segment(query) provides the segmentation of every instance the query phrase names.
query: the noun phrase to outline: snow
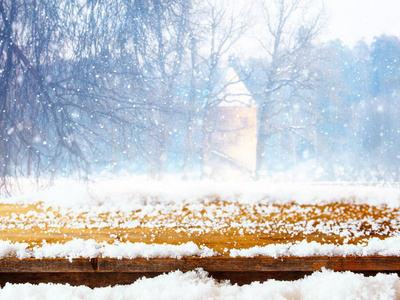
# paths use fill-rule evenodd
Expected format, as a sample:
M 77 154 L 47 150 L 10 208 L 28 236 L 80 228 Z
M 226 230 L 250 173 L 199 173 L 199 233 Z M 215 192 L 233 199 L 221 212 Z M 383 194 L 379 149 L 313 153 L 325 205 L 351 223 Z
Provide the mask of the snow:
M 28 253 L 27 247 L 30 246 L 26 243 L 12 243 L 8 241 L 6 241 L 0 240 L 0 258 L 16 258 L 21 259 L 28 258 L 27 251 Z
M 398 299 L 400 295 L 400 278 L 395 274 L 378 274 L 372 277 L 368 277 L 350 272 L 335 272 L 323 269 L 297 281 L 283 281 L 269 280 L 263 283 L 257 282 L 241 286 L 233 285 L 227 281 L 219 282 L 210 277 L 204 270 L 199 269 L 195 271 L 185 272 L 177 271 L 151 278 L 143 278 L 129 285 L 99 288 L 92 289 L 84 286 L 73 287 L 68 285 L 54 284 L 41 284 L 37 285 L 25 284 L 7 284 L 0 292 L 1 299 L 112 299 L 201 299 Z
M 159 257 L 168 258 L 177 258 L 198 256 L 199 257 L 209 257 L 223 254 L 204 246 L 199 246 L 192 242 L 184 243 L 180 245 L 162 244 L 144 244 L 146 243 L 117 242 L 113 244 L 109 244 L 105 242 L 100 243 L 93 240 L 74 239 L 63 244 L 59 243 L 48 243 L 44 242 L 43 245 L 31 248 L 25 243 L 12 243 L 8 241 L 0 241 L 0 258 L 16 258 L 20 259 L 31 258 L 67 258 L 71 260 L 75 258 L 90 258 L 99 257 L 116 258 L 120 259 L 125 258 L 155 258 Z M 366 242 L 354 245 L 350 244 L 339 245 L 333 244 L 322 244 L 314 241 L 310 242 L 304 240 L 298 243 L 272 244 L 265 246 L 257 246 L 247 249 L 230 249 L 228 254 L 232 257 L 251 257 L 262 256 L 278 258 L 283 257 L 331 256 L 400 256 L 400 237 L 390 237 L 385 239 L 373 238 L 367 240 Z
M 41 259 L 44 258 L 67 258 L 71 260 L 75 258 L 88 258 L 101 257 L 116 258 L 120 259 L 125 258 L 155 258 L 159 257 L 166 258 L 178 258 L 195 256 L 204 257 L 216 256 L 218 254 L 209 248 L 203 246 L 199 247 L 194 243 L 190 242 L 179 245 L 159 244 L 131 243 L 130 242 L 109 244 L 105 242 L 99 243 L 91 239 L 87 240 L 79 239 L 74 239 L 63 244 L 59 243 L 45 243 L 41 246 L 37 246 L 30 249 L 26 243 L 12 243 L 8 241 L 0 241 L 0 259 L 5 258 L 16 258 L 20 259 L 33 258 Z
M 159 181 L 145 180 L 139 177 L 128 177 L 111 180 L 99 179 L 87 184 L 71 180 L 61 180 L 52 188 L 35 193 L 27 193 L 23 195 L 0 199 L 0 203 L 9 204 L 31 204 L 42 203 L 46 207 L 59 207 L 70 208 L 81 211 L 113 212 L 120 211 L 132 211 L 140 209 L 145 205 L 190 204 L 205 203 L 220 199 L 225 201 L 246 204 L 289 204 L 293 203 L 301 205 L 314 204 L 322 205 L 332 203 L 365 204 L 375 206 L 387 206 L 391 208 L 400 208 L 400 186 L 385 186 L 341 183 L 337 184 L 327 183 L 273 183 L 265 181 L 251 182 L 216 182 L 205 180 L 201 181 L 185 182 L 178 180 L 167 180 Z
M 304 240 L 298 243 L 277 244 L 273 244 L 261 247 L 257 246 L 247 249 L 234 249 L 230 250 L 230 257 L 248 257 L 265 256 L 277 258 L 280 257 L 286 257 L 329 256 L 380 256 L 400 256 L 400 237 L 390 237 L 385 239 L 373 238 L 364 243 L 355 245 L 349 244 L 340 245 L 330 244 L 322 244 L 314 241 L 310 242 Z

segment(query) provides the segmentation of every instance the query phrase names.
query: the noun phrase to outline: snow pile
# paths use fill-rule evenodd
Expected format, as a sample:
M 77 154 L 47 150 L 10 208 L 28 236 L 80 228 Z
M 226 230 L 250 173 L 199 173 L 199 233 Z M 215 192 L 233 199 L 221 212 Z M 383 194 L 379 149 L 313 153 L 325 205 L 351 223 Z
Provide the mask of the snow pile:
M 27 249 L 29 245 L 26 243 L 12 243 L 8 241 L 6 241 L 0 240 L 0 259 L 5 258 L 16 258 L 20 259 L 29 258 L 29 253 L 28 255 L 29 250 Z
M 96 299 L 193 299 L 321 299 L 400 299 L 400 278 L 395 274 L 378 274 L 373 277 L 367 277 L 349 272 L 340 273 L 323 269 L 295 282 L 270 280 L 263 283 L 255 282 L 249 285 L 239 286 L 233 285 L 228 282 L 219 283 L 202 270 L 186 272 L 176 271 L 153 278 L 143 278 L 130 285 L 90 289 L 84 286 L 74 287 L 58 284 L 41 284 L 37 285 L 25 284 L 7 284 L 0 292 L 0 299 Z
M 34 194 L 30 193 L 26 195 L 0 199 L 1 203 L 22 204 L 33 204 L 42 202 L 45 206 L 75 208 L 87 211 L 97 209 L 104 212 L 121 211 L 130 211 L 139 209 L 146 205 L 166 204 L 170 203 L 177 204 L 191 204 L 208 202 L 218 200 L 251 204 L 261 203 L 280 204 L 296 203 L 301 204 L 326 204 L 340 202 L 354 204 L 385 205 L 394 208 L 400 207 L 400 188 L 392 186 L 375 186 L 340 184 L 283 183 L 272 183 L 264 181 L 252 182 L 214 182 L 210 181 L 184 182 L 177 180 L 154 181 L 144 180 L 139 177 L 131 177 L 112 180 L 99 180 L 95 182 L 86 184 L 70 180 L 59 181 L 56 185 L 48 190 Z
M 329 244 L 322 244 L 314 241 L 308 242 L 305 240 L 297 243 L 277 244 L 273 244 L 265 246 L 257 246 L 247 249 L 234 249 L 230 250 L 230 257 L 249 257 L 264 256 L 277 258 L 280 257 L 297 257 L 320 256 L 372 256 L 376 255 L 381 256 L 400 256 L 400 237 L 391 237 L 386 239 L 372 238 L 365 243 L 356 245 L 348 244 L 341 245 Z
M 154 258 L 161 257 L 165 258 L 200 257 L 210 257 L 220 255 L 220 254 L 205 246 L 198 246 L 192 242 L 185 243 L 180 245 L 160 244 L 130 243 L 131 242 L 109 244 L 105 242 L 99 243 L 93 240 L 75 239 L 64 244 L 58 243 L 49 244 L 44 242 L 43 246 L 37 246 L 33 248 L 28 248 L 28 244 L 24 243 L 13 243 L 6 241 L 0 241 L 0 259 L 5 258 L 17 258 L 21 259 L 30 258 L 67 258 L 71 260 L 75 258 L 90 258 L 99 257 L 116 258 L 120 259 L 125 258 L 131 259 L 136 258 Z M 296 243 L 278 244 L 273 244 L 265 246 L 257 246 L 247 249 L 236 249 L 226 250 L 231 257 L 251 257 L 262 256 L 278 258 L 283 257 L 331 256 L 400 256 L 400 237 L 391 237 L 382 240 L 378 238 L 372 238 L 362 244 L 353 245 L 351 244 L 340 245 L 330 244 L 321 244 L 314 241 L 310 242 L 304 241 Z
M 28 250 L 26 243 L 11 243 L 7 241 L 0 241 L 0 259 L 5 258 L 17 258 L 21 259 L 30 258 L 35 258 L 39 259 L 46 258 L 67 258 L 71 260 L 75 258 L 84 258 L 105 257 L 122 259 L 123 258 L 155 258 L 159 257 L 166 258 L 177 258 L 197 256 L 202 257 L 208 257 L 218 255 L 214 251 L 207 247 L 203 246 L 198 247 L 195 243 L 191 242 L 179 245 L 156 244 L 134 243 L 127 242 L 121 243 L 109 244 L 105 242 L 99 243 L 92 239 L 88 240 L 76 239 L 63 244 L 57 243 L 50 244 L 46 243 Z
M 149 245 L 144 243 L 132 243 L 128 242 L 126 243 L 122 243 L 111 245 L 107 245 L 103 250 L 101 255 L 102 257 L 119 258 L 119 259 L 126 258 L 131 258 L 129 259 L 140 257 L 147 258 L 164 257 L 181 259 L 183 257 L 199 256 L 200 257 L 209 257 L 219 255 L 211 249 L 207 247 L 203 246 L 198 247 L 195 243 L 191 242 L 179 245 L 157 244 L 153 244 Z

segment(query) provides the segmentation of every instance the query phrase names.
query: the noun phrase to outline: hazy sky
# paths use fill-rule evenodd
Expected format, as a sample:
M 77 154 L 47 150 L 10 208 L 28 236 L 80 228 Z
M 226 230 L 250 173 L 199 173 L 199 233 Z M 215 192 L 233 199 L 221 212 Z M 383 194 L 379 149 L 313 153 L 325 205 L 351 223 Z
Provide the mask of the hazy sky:
M 324 35 L 324 39 L 331 39 L 340 38 L 345 44 L 352 45 L 358 40 L 364 38 L 367 42 L 371 41 L 373 37 L 384 33 L 390 35 L 395 35 L 400 36 L 400 0 L 324 0 L 329 17 L 327 27 Z
M 351 47 L 355 45 L 357 41 L 364 40 L 368 43 L 373 42 L 373 37 L 382 35 L 383 34 L 400 36 L 400 0 L 311 0 L 316 10 L 323 4 L 326 11 L 327 24 L 324 30 L 320 36 L 320 40 L 324 41 L 336 39 L 340 39 L 345 44 Z M 253 5 L 252 18 L 260 20 L 258 24 L 236 43 L 230 52 L 249 56 L 264 56 L 264 50 L 260 50 L 260 44 L 258 39 L 264 37 L 265 30 L 260 11 L 261 10 L 253 9 L 258 0 L 224 0 L 227 1 L 233 1 L 241 7 L 247 8 Z M 245 12 L 244 16 L 249 17 Z M 273 0 L 263 0 L 268 2 Z

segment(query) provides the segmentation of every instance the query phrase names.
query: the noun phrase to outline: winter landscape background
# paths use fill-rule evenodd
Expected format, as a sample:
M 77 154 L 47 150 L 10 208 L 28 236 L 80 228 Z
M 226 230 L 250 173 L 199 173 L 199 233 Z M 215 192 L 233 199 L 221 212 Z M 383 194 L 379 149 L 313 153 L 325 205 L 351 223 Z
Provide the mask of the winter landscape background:
M 146 174 L 151 178 L 161 179 L 167 174 L 176 174 L 185 179 L 218 178 L 207 171 L 206 161 L 209 155 L 208 134 L 214 130 L 209 125 L 212 111 L 230 96 L 223 93 L 239 81 L 245 85 L 248 96 L 254 99 L 258 112 L 253 167 L 247 170 L 250 178 L 264 178 L 274 181 L 339 181 L 392 182 L 399 180 L 399 109 L 400 37 L 382 33 L 366 40 L 355 41 L 349 46 L 338 39 L 325 41 L 324 31 L 329 24 L 329 10 L 322 3 L 296 0 L 228 3 L 223 1 L 95 1 L 0 1 L 0 154 L 2 190 L 7 190 L 13 178 L 87 177 L 91 174 Z M 230 67 L 238 74 L 234 81 L 229 82 L 221 80 Z M 355 27 L 363 25 L 362 17 L 354 14 Z

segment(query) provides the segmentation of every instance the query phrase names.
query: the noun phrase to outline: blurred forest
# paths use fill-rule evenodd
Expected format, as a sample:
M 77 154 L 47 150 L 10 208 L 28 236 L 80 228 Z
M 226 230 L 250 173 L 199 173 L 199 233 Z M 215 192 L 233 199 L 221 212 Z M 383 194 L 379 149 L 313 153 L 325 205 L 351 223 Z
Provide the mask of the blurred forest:
M 361 181 L 398 181 L 400 161 L 400 38 L 392 36 L 377 36 L 370 45 L 361 40 L 353 49 L 346 46 L 339 40 L 321 43 L 318 37 L 324 26 L 324 12 L 305 5 L 302 0 L 275 0 L 262 3 L 263 16 L 256 24 L 266 32 L 255 52 L 237 56 L 231 50 L 254 25 L 254 20 L 245 17 L 251 8 L 232 10 L 226 1 L 98 0 L 0 0 L 0 168 L 1 190 L 7 190 L 8 182 L 16 178 L 53 178 L 59 176 L 75 176 L 86 178 L 92 174 L 112 173 L 147 174 L 150 178 L 160 179 L 167 174 L 179 174 L 186 179 L 204 178 L 203 170 L 205 121 L 210 110 L 221 102 L 220 94 L 225 87 L 219 81 L 227 67 L 233 67 L 258 104 L 257 166 L 253 178 L 269 178 L 278 180 Z

